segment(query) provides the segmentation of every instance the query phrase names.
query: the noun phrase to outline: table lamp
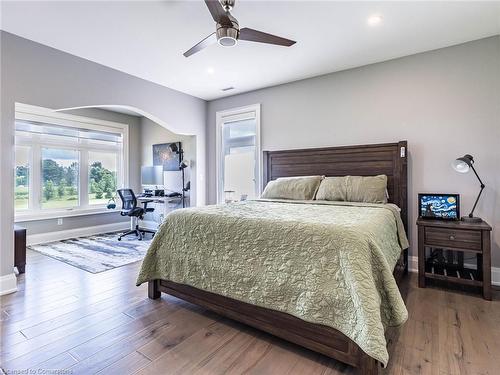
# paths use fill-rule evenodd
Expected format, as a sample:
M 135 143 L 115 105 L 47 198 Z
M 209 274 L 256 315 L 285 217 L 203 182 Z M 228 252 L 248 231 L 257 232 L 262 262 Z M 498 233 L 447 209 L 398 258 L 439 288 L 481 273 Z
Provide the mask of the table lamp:
M 472 209 L 468 216 L 461 217 L 461 220 L 465 222 L 477 223 L 482 221 L 482 219 L 478 217 L 474 217 L 474 211 L 476 207 L 483 190 L 485 186 L 476 171 L 474 167 L 474 160 L 472 156 L 468 154 L 458 158 L 452 162 L 452 166 L 454 170 L 460 173 L 467 173 L 471 168 L 480 183 L 480 190 Z

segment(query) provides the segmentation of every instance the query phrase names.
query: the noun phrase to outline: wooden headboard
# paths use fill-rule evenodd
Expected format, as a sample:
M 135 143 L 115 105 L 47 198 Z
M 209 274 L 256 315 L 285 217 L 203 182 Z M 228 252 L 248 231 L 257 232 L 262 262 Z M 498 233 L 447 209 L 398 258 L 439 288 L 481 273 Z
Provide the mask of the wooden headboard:
M 388 184 L 389 202 L 396 204 L 401 208 L 401 217 L 408 233 L 407 160 L 407 140 L 394 143 L 318 148 L 272 151 L 264 151 L 264 171 L 263 178 L 264 186 L 269 181 L 281 177 L 286 177 L 310 175 L 341 176 L 349 175 L 368 176 L 383 174 L 388 176 Z

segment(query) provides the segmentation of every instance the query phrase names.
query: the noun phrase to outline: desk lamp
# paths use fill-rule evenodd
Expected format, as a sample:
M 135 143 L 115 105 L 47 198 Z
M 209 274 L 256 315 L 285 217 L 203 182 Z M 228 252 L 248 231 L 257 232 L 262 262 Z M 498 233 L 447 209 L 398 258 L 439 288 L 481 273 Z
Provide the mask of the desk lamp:
M 480 184 L 480 190 L 472 209 L 468 216 L 461 217 L 461 221 L 473 223 L 478 223 L 482 221 L 482 219 L 478 217 L 474 217 L 474 212 L 483 190 L 485 186 L 476 171 L 474 167 L 474 160 L 472 156 L 467 154 L 462 157 L 457 158 L 456 160 L 452 162 L 452 166 L 454 170 L 460 173 L 466 173 L 472 169 Z

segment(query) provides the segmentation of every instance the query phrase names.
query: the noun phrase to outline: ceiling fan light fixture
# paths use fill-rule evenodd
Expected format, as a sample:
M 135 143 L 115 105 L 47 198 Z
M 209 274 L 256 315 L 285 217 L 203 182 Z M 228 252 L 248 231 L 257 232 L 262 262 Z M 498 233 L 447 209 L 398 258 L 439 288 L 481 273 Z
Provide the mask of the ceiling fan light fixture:
M 216 24 L 216 30 L 182 54 L 187 58 L 211 45 L 217 43 L 225 47 L 231 47 L 236 46 L 239 40 L 289 47 L 295 44 L 296 41 L 284 38 L 257 30 L 245 27 L 240 29 L 238 21 L 229 11 L 234 7 L 235 0 L 204 0 L 212 17 Z
M 238 29 L 231 27 L 219 27 L 216 32 L 217 36 L 217 40 L 220 45 L 226 47 L 232 47 L 236 45 L 237 44 L 238 36 L 239 32 Z
M 237 43 L 237 39 L 233 38 L 228 36 L 229 37 L 223 37 L 218 40 L 218 42 L 221 46 L 228 47 L 232 47 L 236 45 Z

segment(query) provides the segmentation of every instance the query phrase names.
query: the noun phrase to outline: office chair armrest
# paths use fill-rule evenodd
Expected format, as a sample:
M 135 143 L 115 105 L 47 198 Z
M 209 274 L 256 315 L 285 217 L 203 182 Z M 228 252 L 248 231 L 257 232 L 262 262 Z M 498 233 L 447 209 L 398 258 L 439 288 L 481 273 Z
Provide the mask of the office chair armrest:
M 141 200 L 141 203 L 143 206 L 144 211 L 148 210 L 147 209 L 148 202 L 149 203 L 154 202 L 154 200 Z

